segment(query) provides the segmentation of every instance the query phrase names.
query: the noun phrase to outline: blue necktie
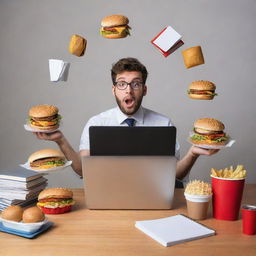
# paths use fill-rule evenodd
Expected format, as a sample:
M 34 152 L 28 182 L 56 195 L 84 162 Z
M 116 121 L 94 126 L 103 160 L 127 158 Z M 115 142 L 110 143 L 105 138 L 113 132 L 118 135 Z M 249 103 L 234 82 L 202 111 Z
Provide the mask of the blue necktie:
M 123 121 L 126 123 L 127 123 L 129 127 L 133 127 L 135 123 L 135 119 L 131 118 L 127 118 L 127 119 Z

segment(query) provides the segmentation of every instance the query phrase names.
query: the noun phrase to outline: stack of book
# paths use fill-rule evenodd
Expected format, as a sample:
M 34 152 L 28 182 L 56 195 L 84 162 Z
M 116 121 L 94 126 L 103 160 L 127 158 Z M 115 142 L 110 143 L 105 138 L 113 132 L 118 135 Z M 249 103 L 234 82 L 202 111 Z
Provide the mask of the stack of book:
M 38 194 L 47 186 L 47 179 L 42 176 L 42 174 L 32 171 L 28 170 L 21 168 L 23 169 L 9 170 L 0 170 L 0 211 L 7 207 L 11 205 L 16 205 L 25 206 L 33 203 L 37 201 Z

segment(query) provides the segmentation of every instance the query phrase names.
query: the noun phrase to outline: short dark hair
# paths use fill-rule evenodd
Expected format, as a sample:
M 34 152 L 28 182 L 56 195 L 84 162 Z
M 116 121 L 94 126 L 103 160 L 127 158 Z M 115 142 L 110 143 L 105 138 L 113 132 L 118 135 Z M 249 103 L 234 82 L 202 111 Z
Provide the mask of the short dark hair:
M 113 84 L 115 84 L 117 74 L 127 71 L 136 71 L 141 72 L 144 85 L 146 82 L 146 81 L 148 73 L 146 68 L 138 59 L 129 57 L 127 58 L 123 58 L 118 61 L 112 65 L 111 74 Z

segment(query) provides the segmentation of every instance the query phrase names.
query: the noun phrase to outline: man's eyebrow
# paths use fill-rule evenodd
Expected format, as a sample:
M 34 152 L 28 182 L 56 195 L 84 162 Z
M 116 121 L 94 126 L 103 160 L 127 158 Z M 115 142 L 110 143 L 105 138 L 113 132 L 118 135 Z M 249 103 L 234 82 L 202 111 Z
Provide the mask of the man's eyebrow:
M 132 79 L 132 81 L 137 80 L 143 81 L 142 80 L 140 77 L 136 77 Z M 125 80 L 125 77 L 120 77 L 116 80 L 118 81 L 121 80 Z

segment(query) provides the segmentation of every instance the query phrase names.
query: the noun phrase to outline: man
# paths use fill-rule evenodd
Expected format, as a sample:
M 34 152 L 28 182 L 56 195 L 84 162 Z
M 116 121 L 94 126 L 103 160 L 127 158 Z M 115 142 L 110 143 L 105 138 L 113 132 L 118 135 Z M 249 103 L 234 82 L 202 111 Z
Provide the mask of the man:
M 55 141 L 68 160 L 72 160 L 72 167 L 77 174 L 82 175 L 81 155 L 82 156 L 90 155 L 89 144 L 89 127 L 93 125 L 102 126 L 128 126 L 172 126 L 171 120 L 165 116 L 148 109 L 142 107 L 141 105 L 143 97 L 147 94 L 147 90 L 146 81 L 148 73 L 145 66 L 136 59 L 134 58 L 125 58 L 120 60 L 112 66 L 111 74 L 113 83 L 112 88 L 112 92 L 116 100 L 118 107 L 111 109 L 93 117 L 88 121 L 82 133 L 79 154 L 73 149 L 61 131 L 59 131 L 52 133 L 35 133 L 38 138 L 41 139 Z M 192 146 L 184 157 L 177 162 L 176 178 L 181 180 L 188 174 L 199 155 L 211 155 L 217 152 L 219 150 L 211 149 L 207 150 L 194 146 Z M 176 157 L 179 158 L 179 145 L 177 142 L 176 149 Z

